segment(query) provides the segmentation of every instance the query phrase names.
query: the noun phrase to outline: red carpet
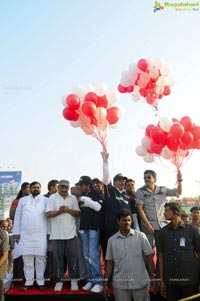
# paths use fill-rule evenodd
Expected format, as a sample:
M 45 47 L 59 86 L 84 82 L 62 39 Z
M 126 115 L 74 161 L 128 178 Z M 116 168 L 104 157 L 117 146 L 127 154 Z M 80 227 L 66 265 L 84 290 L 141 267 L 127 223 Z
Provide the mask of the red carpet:
M 70 289 L 70 284 L 71 283 L 67 282 L 63 286 L 63 288 L 61 292 L 54 292 L 54 284 L 50 285 L 51 284 L 47 285 L 47 289 L 44 291 L 38 291 L 40 290 L 36 286 L 31 288 L 26 291 L 21 291 L 19 290 L 20 286 L 16 286 L 8 291 L 5 295 L 5 301 L 46 301 L 50 300 L 59 301 L 63 300 L 74 301 L 102 301 L 104 300 L 101 294 L 96 294 L 92 293 L 89 291 L 85 291 L 81 289 L 83 285 L 79 285 L 79 291 L 72 292 Z M 109 300 L 114 300 L 113 296 L 111 293 L 111 299 Z

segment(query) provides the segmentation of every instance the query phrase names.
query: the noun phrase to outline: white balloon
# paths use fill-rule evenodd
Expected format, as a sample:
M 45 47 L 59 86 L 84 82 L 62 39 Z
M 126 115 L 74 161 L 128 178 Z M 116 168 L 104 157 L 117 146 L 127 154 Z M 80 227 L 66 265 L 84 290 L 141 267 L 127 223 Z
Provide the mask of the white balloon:
M 146 136 L 142 138 L 141 142 L 145 149 L 148 149 L 150 146 L 152 139 L 150 137 L 146 137 Z
M 158 69 L 154 67 L 150 69 L 149 74 L 152 79 L 153 77 L 153 79 L 158 77 L 159 73 Z
M 76 121 L 71 121 L 69 122 L 70 124 L 73 128 L 77 128 L 80 127 L 80 124 L 78 120 Z
M 159 123 L 160 128 L 164 131 L 167 132 L 171 131 L 170 130 L 170 128 L 173 123 L 173 122 L 170 118 L 166 117 L 161 117 Z
M 168 83 L 171 87 L 172 86 L 175 84 L 175 78 L 174 78 L 171 76 L 169 76 L 168 79 Z
M 63 96 L 61 100 L 62 103 L 65 108 L 67 106 L 66 99 L 68 95 L 67 94 Z
M 117 88 L 111 88 L 106 91 L 106 96 L 109 103 L 112 104 L 118 100 L 120 96 L 120 94 Z
M 72 89 L 72 93 L 77 94 L 81 100 L 84 99 L 86 92 L 85 91 L 85 87 L 79 84 L 79 85 L 74 86 Z
M 160 76 L 157 81 L 157 85 L 163 87 L 167 85 L 168 85 L 168 79 L 164 76 Z
M 148 58 L 147 60 L 148 64 L 148 70 L 151 70 L 154 66 L 155 68 L 154 63 L 154 62 L 152 58 Z
M 160 68 L 160 71 L 161 75 L 166 76 L 170 73 L 171 69 L 171 66 L 168 64 L 166 64 Z
M 160 69 L 165 63 L 163 59 L 164 58 L 158 57 L 154 59 L 154 64 L 156 68 Z
M 134 83 L 136 79 L 138 74 L 138 69 L 136 64 L 134 63 L 132 63 L 130 64 L 128 69 L 129 69 L 130 78 L 131 78 Z
M 141 145 L 140 145 L 136 147 L 136 154 L 140 156 L 143 156 L 147 154 L 146 149 Z
M 94 86 L 90 85 L 86 85 L 85 87 L 84 85 L 85 94 L 89 93 L 90 92 L 95 92 Z
M 147 154 L 143 156 L 144 161 L 148 163 L 150 163 L 154 162 L 154 155 L 150 154 Z
M 123 71 L 121 75 L 121 79 L 120 83 L 124 86 L 127 87 L 133 84 L 134 83 L 131 77 L 131 73 L 130 75 L 129 71 Z
M 94 92 L 99 96 L 104 96 L 106 93 L 107 87 L 105 83 L 102 82 L 100 83 L 95 84 L 94 90 L 95 90 Z

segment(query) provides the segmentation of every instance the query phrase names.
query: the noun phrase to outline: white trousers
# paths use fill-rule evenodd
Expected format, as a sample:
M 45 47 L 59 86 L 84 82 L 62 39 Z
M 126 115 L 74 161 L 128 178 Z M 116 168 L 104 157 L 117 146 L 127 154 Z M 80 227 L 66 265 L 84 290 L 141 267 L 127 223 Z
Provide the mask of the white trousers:
M 38 285 L 44 285 L 45 279 L 44 280 L 44 275 L 46 264 L 46 258 L 45 256 L 31 255 L 23 255 L 22 258 L 23 258 L 24 270 L 25 279 L 26 279 L 25 285 L 29 286 L 33 285 L 34 282 L 35 279 Z M 36 279 L 34 277 L 34 275 L 36 275 Z M 35 270 L 35 274 L 34 272 Z

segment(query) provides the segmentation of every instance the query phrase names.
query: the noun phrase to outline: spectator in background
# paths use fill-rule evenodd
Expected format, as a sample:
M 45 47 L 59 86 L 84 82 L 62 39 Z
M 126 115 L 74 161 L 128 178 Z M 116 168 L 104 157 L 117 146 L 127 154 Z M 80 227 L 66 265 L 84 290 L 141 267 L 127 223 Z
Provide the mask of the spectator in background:
M 15 257 L 22 255 L 23 259 L 24 269 L 24 273 L 26 281 L 24 286 L 21 287 L 20 290 L 24 291 L 30 288 L 34 283 L 35 275 L 39 290 L 45 290 L 45 282 L 44 275 L 46 264 L 47 240 L 47 218 L 45 212 L 48 199 L 41 194 L 41 185 L 38 181 L 33 181 L 30 185 L 31 194 L 20 199 L 19 203 L 17 207 L 15 215 L 13 232 L 14 234 L 14 238 L 17 244 L 17 249 L 15 245 Z
M 185 223 L 189 223 L 190 222 L 189 217 L 189 216 L 185 211 L 181 211 L 181 220 Z
M 21 188 L 17 195 L 16 199 L 12 201 L 10 209 L 9 216 L 12 221 L 14 221 L 15 212 L 18 205 L 19 199 L 30 194 L 30 183 L 26 182 L 24 182 L 23 184 L 22 182 Z
M 12 274 L 13 274 L 13 260 L 14 244 L 14 240 L 13 227 L 13 223 L 11 219 L 9 218 L 7 218 L 6 221 L 8 222 L 8 226 L 7 230 L 9 238 L 9 247 L 8 260 L 7 273 Z
M 135 181 L 132 179 L 127 179 L 125 182 L 125 188 L 126 192 L 129 197 L 129 202 L 130 210 L 132 214 L 133 224 L 133 228 L 137 230 L 140 230 L 140 216 L 138 215 L 136 203 L 135 188 Z
M 197 228 L 200 233 L 200 207 L 196 206 L 195 206 L 190 209 L 191 215 L 191 224 Z
M 51 281 L 53 278 L 53 244 L 51 240 L 49 238 L 50 234 L 50 229 L 51 225 L 50 223 L 50 219 L 48 219 L 48 228 L 47 245 L 47 259 L 45 273 L 45 277 L 46 281 Z M 48 191 L 44 196 L 48 198 L 53 194 L 57 192 L 58 191 L 59 181 L 55 179 L 49 181 L 47 187 Z
M 9 223 L 6 218 L 6 220 L 1 220 L 0 223 L 0 228 L 4 230 L 7 234 L 9 239 L 9 248 L 8 255 L 7 266 L 7 270 L 6 268 L 7 273 L 12 274 L 13 266 L 13 257 L 14 241 L 14 237 L 12 235 L 12 228 L 9 227 Z M 10 221 L 12 222 L 11 219 Z
M 6 277 L 6 272 L 7 262 L 9 247 L 9 241 L 8 236 L 5 230 L 4 230 L 0 228 L 0 301 L 3 301 L 4 299 L 4 281 Z

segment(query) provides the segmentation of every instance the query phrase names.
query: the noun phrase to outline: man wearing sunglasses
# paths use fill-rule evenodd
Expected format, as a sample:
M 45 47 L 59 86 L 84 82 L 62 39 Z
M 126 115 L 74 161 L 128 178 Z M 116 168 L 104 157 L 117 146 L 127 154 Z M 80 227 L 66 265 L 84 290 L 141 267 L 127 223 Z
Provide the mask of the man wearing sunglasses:
M 145 185 L 140 188 L 136 191 L 136 201 L 138 212 L 141 218 L 141 231 L 145 233 L 152 247 L 157 247 L 158 238 L 159 230 L 169 222 L 164 218 L 164 206 L 166 202 L 166 197 L 173 196 L 179 196 L 182 192 L 182 176 L 180 170 L 177 173 L 177 188 L 170 189 L 164 186 L 157 186 L 156 183 L 157 177 L 155 171 L 151 170 L 146 170 L 144 173 L 144 179 Z

